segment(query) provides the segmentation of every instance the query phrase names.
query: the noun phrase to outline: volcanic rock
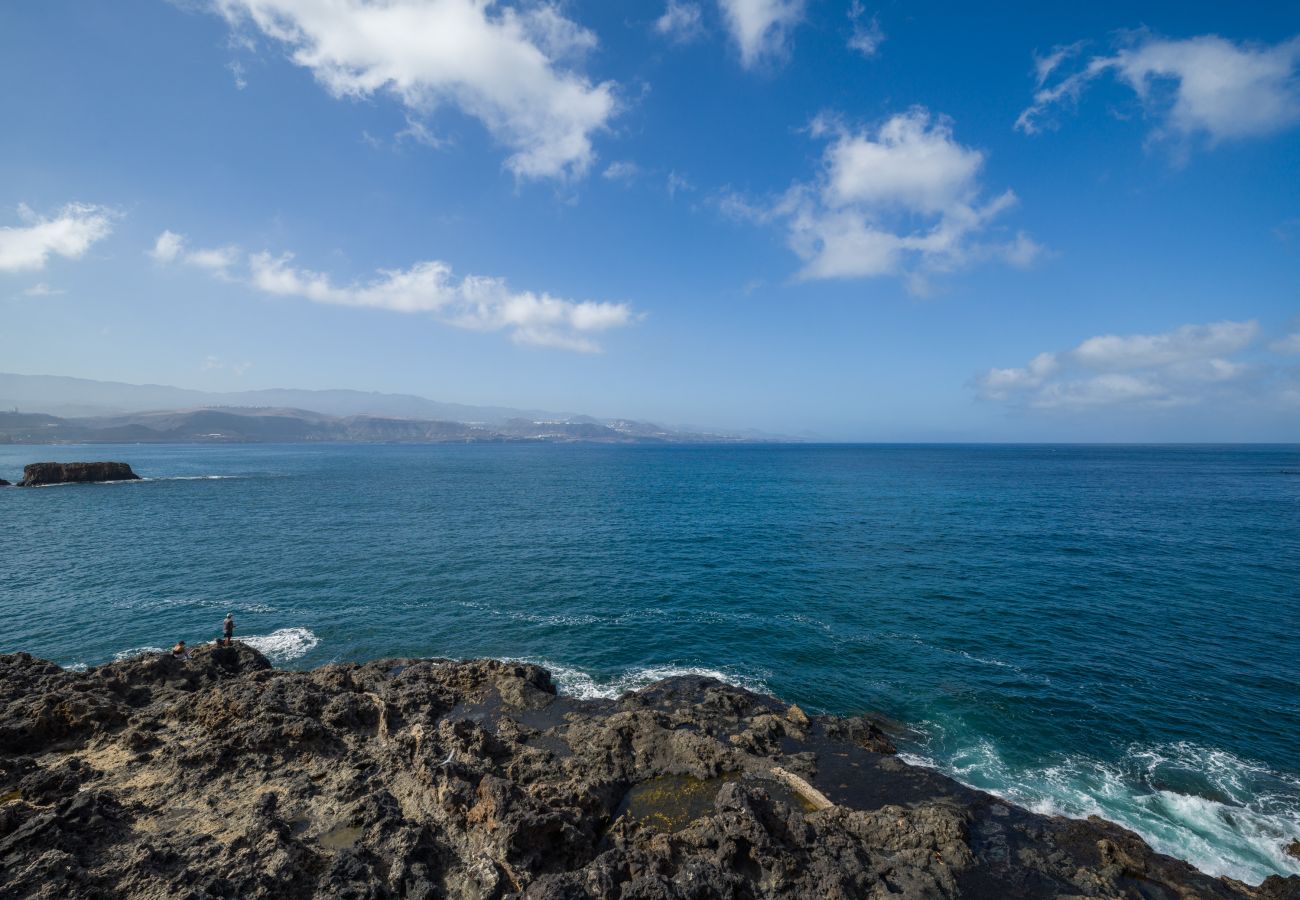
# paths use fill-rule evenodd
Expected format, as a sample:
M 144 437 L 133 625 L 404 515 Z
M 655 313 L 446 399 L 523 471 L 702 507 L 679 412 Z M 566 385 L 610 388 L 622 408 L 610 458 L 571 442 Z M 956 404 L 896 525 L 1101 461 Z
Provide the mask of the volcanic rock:
M 1155 853 L 1137 835 L 1098 819 L 1075 821 L 1034 814 L 900 760 L 875 721 L 809 715 L 775 700 L 699 676 L 672 678 L 612 701 L 559 697 L 547 671 L 513 662 L 392 659 L 298 671 L 275 670 L 258 651 L 236 642 L 232 647 L 199 646 L 187 662 L 155 653 L 74 673 L 26 654 L 0 655 L 0 898 L 524 898 L 649 900 L 793 898 L 1297 898 L 1300 878 L 1271 878 L 1258 888 L 1205 875 L 1183 862 Z
M 135 474 L 127 463 L 117 462 L 83 462 L 65 463 L 43 462 L 30 464 L 24 467 L 24 475 L 18 486 L 33 486 L 68 483 L 86 483 L 129 480 L 139 480 L 139 476 Z

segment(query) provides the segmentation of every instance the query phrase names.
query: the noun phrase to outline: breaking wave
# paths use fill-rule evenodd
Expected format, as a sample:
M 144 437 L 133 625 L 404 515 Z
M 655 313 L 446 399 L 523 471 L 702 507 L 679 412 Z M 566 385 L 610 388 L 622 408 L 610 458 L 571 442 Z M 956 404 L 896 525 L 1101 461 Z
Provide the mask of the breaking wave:
M 519 660 L 542 666 L 550 671 L 561 694 L 579 699 L 613 699 L 671 677 L 689 675 L 709 677 L 758 693 L 771 693 L 762 679 L 753 675 L 724 670 L 703 667 L 664 665 L 633 668 L 613 677 L 597 677 L 579 668 L 553 663 L 543 659 L 532 658 Z
M 267 635 L 238 636 L 238 640 L 256 649 L 274 663 L 286 662 L 303 656 L 320 644 L 319 638 L 309 629 L 302 627 L 293 627 L 276 630 Z
M 1181 742 L 1146 747 L 1133 745 L 1117 765 L 1075 755 L 1046 766 L 1018 767 L 1008 763 L 989 740 L 982 740 L 939 759 L 924 750 L 899 754 L 908 762 L 937 769 L 972 787 L 984 790 L 1039 813 L 1077 818 L 1096 815 L 1136 831 L 1158 852 L 1185 859 L 1205 872 L 1254 884 L 1275 873 L 1300 874 L 1300 861 L 1287 855 L 1286 847 L 1300 836 L 1300 779 L 1224 751 Z M 917 731 L 932 734 L 943 729 L 928 722 Z

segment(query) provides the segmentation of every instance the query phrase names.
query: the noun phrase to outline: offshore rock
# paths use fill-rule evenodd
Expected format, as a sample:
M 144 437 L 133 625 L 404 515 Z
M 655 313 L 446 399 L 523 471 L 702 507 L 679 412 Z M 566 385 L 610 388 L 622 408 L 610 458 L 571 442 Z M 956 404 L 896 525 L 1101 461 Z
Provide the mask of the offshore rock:
M 128 464 L 120 462 L 83 462 L 65 463 L 43 462 L 30 464 L 24 467 L 24 475 L 18 486 L 34 486 L 69 483 L 89 483 L 110 481 L 139 480 L 139 476 L 134 473 Z
M 1300 878 L 1271 878 L 1258 888 L 1207 876 L 1183 862 L 1154 853 L 1137 835 L 1102 820 L 1077 821 L 1036 815 L 899 760 L 874 721 L 818 716 L 697 675 L 670 679 L 618 699 L 583 701 L 558 696 L 548 673 L 537 666 L 499 661 L 391 660 L 325 666 L 310 672 L 276 670 L 253 648 L 200 646 L 188 662 L 155 653 L 74 673 L 24 653 L 0 656 L 0 897 L 484 898 L 666 900 L 681 898 L 1300 898 Z

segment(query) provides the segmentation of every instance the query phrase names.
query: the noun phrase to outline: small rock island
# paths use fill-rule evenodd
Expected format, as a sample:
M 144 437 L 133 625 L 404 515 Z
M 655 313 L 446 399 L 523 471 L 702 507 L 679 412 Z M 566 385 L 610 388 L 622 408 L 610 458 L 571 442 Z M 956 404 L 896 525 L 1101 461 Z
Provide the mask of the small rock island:
M 1033 813 L 899 759 L 887 734 L 872 719 L 823 717 L 709 678 L 678 676 L 610 701 L 559 697 L 548 672 L 536 665 L 490 660 L 391 659 L 326 665 L 313 671 L 277 671 L 251 646 L 198 647 L 187 661 L 156 653 L 73 672 L 23 653 L 0 655 L 0 898 L 462 898 L 466 900 L 748 900 L 818 898 L 1102 898 L 1283 900 L 1300 896 L 1300 877 L 1271 877 L 1258 887 L 1211 876 L 1152 850 L 1138 835 L 1100 819 L 1070 820 Z
M 24 475 L 18 486 L 36 486 L 71 483 L 91 483 L 113 481 L 140 480 L 129 464 L 122 462 L 102 461 L 100 462 L 74 462 L 68 463 L 42 462 L 29 464 L 24 467 Z

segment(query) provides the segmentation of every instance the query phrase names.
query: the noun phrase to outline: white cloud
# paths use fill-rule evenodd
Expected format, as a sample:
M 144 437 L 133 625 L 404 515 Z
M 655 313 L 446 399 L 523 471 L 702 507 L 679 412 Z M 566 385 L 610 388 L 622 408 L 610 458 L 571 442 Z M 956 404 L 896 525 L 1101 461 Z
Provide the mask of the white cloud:
M 238 262 L 241 254 L 237 247 L 228 246 L 219 248 L 199 249 L 186 254 L 184 258 L 184 263 L 216 273 L 223 273 Z
M 33 297 L 43 297 L 60 295 L 66 293 L 64 290 L 51 287 L 48 283 L 40 282 L 29 287 L 22 292 L 24 296 Z
M 237 376 L 241 376 L 255 366 L 249 361 L 229 363 L 216 355 L 207 355 L 201 365 L 201 369 L 205 371 L 228 370 L 232 372 Z
M 158 237 L 150 254 L 155 261 L 161 264 L 168 264 L 174 262 L 183 251 L 185 240 L 183 236 L 165 229 Z
M 702 11 L 698 3 L 675 0 L 668 0 L 664 13 L 654 22 L 654 31 L 678 43 L 688 43 L 702 36 L 704 32 L 702 20 Z
M 602 177 L 609 180 L 622 181 L 630 181 L 636 178 L 640 173 L 640 168 L 636 163 L 629 161 L 614 161 L 602 173 Z
M 404 139 L 408 139 L 418 144 L 437 150 L 443 149 L 449 145 L 450 141 L 437 135 L 423 122 L 409 114 L 406 118 L 406 127 L 394 134 L 395 141 L 400 143 Z
M 112 230 L 115 213 L 103 207 L 80 203 L 70 203 L 61 208 L 54 216 L 42 217 L 25 205 L 18 206 L 18 214 L 24 225 L 0 227 L 0 272 L 43 270 L 51 254 L 70 259 L 80 258 L 94 243 L 108 236 Z
M 1015 126 L 1030 135 L 1053 123 L 1049 115 L 1059 106 L 1075 104 L 1089 84 L 1108 73 L 1132 89 L 1156 124 L 1155 138 L 1206 136 L 1212 142 L 1267 135 L 1300 122 L 1300 82 L 1296 71 L 1300 61 L 1300 36 L 1271 47 L 1233 42 L 1213 34 L 1173 41 L 1142 34 L 1110 56 L 1094 56 L 1081 68 L 1049 84 L 1049 79 L 1061 69 L 1065 61 L 1079 54 L 1081 43 L 1057 48 L 1050 54 L 1036 60 L 1038 87 L 1032 104 L 1020 114 Z
M 1296 332 L 1285 336 L 1270 344 L 1270 349 L 1277 353 L 1291 355 L 1296 354 L 1300 354 L 1300 332 Z
M 583 175 L 595 158 L 591 137 L 606 126 L 618 107 L 612 82 L 596 84 L 573 67 L 596 43 L 596 35 L 562 15 L 553 3 L 536 3 L 519 10 L 483 0 L 210 0 L 234 28 L 252 27 L 288 48 L 293 62 L 311 70 L 316 79 L 335 97 L 368 97 L 384 91 L 394 94 L 414 115 L 425 116 L 441 104 L 451 104 L 483 123 L 492 135 L 512 151 L 506 166 L 519 178 L 557 178 Z
M 740 52 L 742 66 L 752 68 L 764 60 L 782 55 L 787 52 L 789 33 L 804 17 L 805 0 L 718 0 L 723 19 Z
M 158 237 L 149 253 L 156 263 L 165 265 L 179 262 L 206 270 L 215 275 L 224 277 L 229 269 L 239 262 L 241 255 L 239 248 L 232 246 L 188 250 L 185 236 L 165 229 Z
M 848 43 L 850 48 L 869 58 L 875 56 L 886 37 L 879 24 L 878 17 L 873 15 L 869 21 L 864 21 L 865 15 L 865 9 L 859 0 L 853 0 L 848 14 L 852 24 L 852 31 Z
M 1248 346 L 1258 334 L 1258 323 L 1254 321 L 1236 322 L 1224 321 L 1205 325 L 1186 325 L 1167 333 L 1152 335 L 1104 335 L 1087 339 L 1073 351 L 1074 356 L 1082 365 L 1101 370 L 1120 370 L 1168 365 L 1215 358 L 1233 354 Z
M 694 184 L 685 176 L 673 170 L 668 173 L 665 184 L 665 188 L 670 198 L 673 200 L 678 192 L 689 192 L 695 190 Z
M 450 265 L 440 261 L 420 262 L 405 270 L 382 270 L 369 282 L 338 286 L 326 275 L 292 266 L 292 255 L 274 256 L 265 252 L 249 256 L 252 286 L 273 295 L 302 297 L 320 303 L 382 309 L 406 313 L 430 313 L 450 325 L 477 330 L 507 330 L 515 342 L 587 352 L 600 350 L 590 335 L 634 323 L 636 318 L 627 304 L 568 300 L 546 294 L 510 291 L 504 279 L 478 276 L 454 277 Z
M 185 253 L 183 237 L 165 231 L 168 261 L 200 266 L 221 279 L 238 281 L 267 295 L 303 298 L 316 303 L 430 315 L 447 325 L 474 330 L 507 332 L 516 343 L 598 353 L 597 334 L 636 323 L 641 317 L 626 303 L 569 300 L 544 293 L 511 290 L 503 278 L 470 275 L 456 278 L 450 265 L 441 261 L 420 261 L 406 269 L 380 270 L 370 280 L 338 284 L 330 275 L 294 265 L 292 254 L 253 253 L 245 255 L 233 247 Z M 240 266 L 238 276 L 230 272 Z
M 1062 63 L 1080 53 L 1086 44 L 1083 40 L 1071 44 L 1054 47 L 1050 53 L 1044 56 L 1035 55 L 1036 86 L 1041 88 L 1053 72 L 1057 70 Z
M 1253 373 L 1251 365 L 1228 358 L 1251 347 L 1260 332 L 1257 321 L 1221 321 L 1203 325 L 1186 325 L 1161 334 L 1103 335 L 1086 339 L 1070 351 L 1041 353 L 1023 368 L 992 368 L 975 381 L 982 398 L 1039 409 L 1076 409 L 1118 405 L 1167 406 L 1192 405 Z
M 731 194 L 720 201 L 726 213 L 760 222 L 783 221 L 788 229 L 788 244 L 804 262 L 800 277 L 808 279 L 903 276 L 912 292 L 927 293 L 932 274 L 951 271 L 978 261 L 993 259 L 1024 266 L 1039 256 L 1042 248 L 1023 232 L 1012 240 L 989 240 L 984 237 L 993 220 L 1017 202 L 1010 190 L 986 200 L 980 178 L 985 154 L 955 141 L 949 120 L 934 117 L 922 107 L 892 117 L 874 130 L 853 130 L 829 116 L 818 116 L 810 130 L 815 137 L 833 137 L 825 152 L 820 176 L 812 183 L 797 184 L 775 203 L 765 208 Z

